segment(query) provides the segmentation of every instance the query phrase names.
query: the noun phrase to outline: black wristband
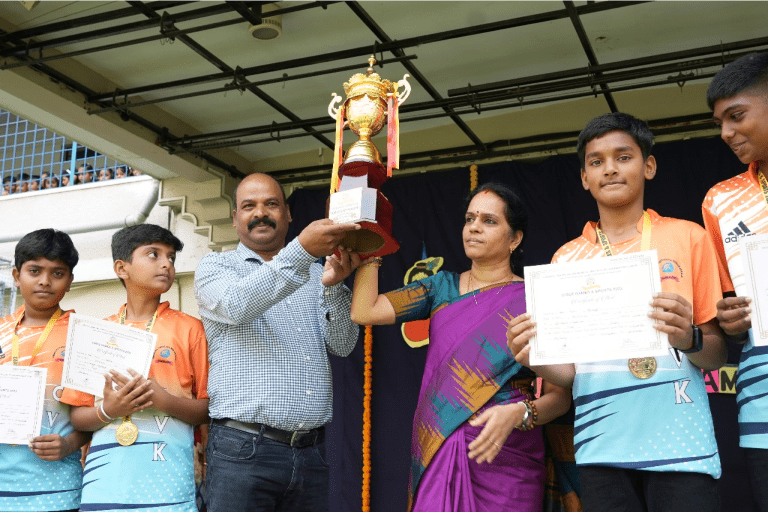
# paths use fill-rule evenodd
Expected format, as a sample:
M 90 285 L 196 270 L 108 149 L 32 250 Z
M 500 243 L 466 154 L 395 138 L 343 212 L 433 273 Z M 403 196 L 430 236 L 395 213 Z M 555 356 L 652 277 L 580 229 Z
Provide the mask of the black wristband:
M 703 349 L 703 334 L 700 328 L 696 325 L 692 325 L 692 341 L 693 343 L 691 348 L 686 350 L 681 350 L 681 352 L 686 354 L 697 353 Z

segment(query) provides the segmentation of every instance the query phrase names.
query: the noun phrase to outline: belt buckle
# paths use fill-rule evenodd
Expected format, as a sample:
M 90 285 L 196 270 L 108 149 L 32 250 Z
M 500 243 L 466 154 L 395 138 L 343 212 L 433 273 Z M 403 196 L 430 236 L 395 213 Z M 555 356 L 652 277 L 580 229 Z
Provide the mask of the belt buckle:
M 290 444 L 291 447 L 294 447 L 297 439 L 298 438 L 310 432 L 308 431 L 310 430 L 300 430 L 298 431 L 294 431 L 291 437 Z

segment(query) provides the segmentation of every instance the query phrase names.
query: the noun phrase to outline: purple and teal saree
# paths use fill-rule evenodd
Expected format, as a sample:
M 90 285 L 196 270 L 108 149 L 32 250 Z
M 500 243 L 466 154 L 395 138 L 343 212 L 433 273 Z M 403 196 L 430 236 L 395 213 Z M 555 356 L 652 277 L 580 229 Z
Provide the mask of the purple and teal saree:
M 409 492 L 409 509 L 416 511 L 541 511 L 545 476 L 543 435 L 540 426 L 526 432 L 513 430 L 494 462 L 479 464 L 468 458 L 467 445 L 479 435 L 483 426 L 473 427 L 466 421 L 491 406 L 521 401 L 530 396 L 533 373 L 515 361 L 506 344 L 507 320 L 525 312 L 524 286 L 523 282 L 513 282 L 484 289 L 473 294 L 459 295 L 459 274 L 442 272 L 386 294 L 394 308 L 399 322 L 431 317 L 427 359 L 414 421 Z

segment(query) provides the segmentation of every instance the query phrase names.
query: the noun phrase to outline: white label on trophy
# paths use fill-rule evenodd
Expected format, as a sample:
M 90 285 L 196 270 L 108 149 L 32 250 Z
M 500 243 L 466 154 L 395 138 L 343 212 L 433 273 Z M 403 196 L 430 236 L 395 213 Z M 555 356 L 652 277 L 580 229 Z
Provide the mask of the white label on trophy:
M 329 213 L 329 218 L 337 223 L 353 223 L 363 221 L 376 222 L 376 206 L 377 190 L 373 188 L 362 187 L 334 193 L 330 196 Z

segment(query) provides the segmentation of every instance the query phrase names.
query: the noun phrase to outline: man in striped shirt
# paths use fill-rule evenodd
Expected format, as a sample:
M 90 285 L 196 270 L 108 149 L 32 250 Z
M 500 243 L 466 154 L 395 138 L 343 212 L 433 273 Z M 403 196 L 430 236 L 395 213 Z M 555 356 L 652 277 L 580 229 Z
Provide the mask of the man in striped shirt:
M 355 224 L 335 224 L 327 218 L 312 222 L 288 245 L 284 244 L 291 217 L 281 185 L 266 174 L 251 174 L 236 189 L 234 219 L 240 243 L 235 251 L 205 255 L 195 274 L 195 290 L 209 345 L 209 383 L 211 428 L 209 436 L 205 499 L 209 511 L 283 510 L 288 511 L 328 510 L 328 466 L 324 459 L 325 424 L 332 419 L 332 382 L 328 353 L 347 357 L 356 345 L 359 328 L 350 319 L 351 293 L 342 282 L 361 263 L 358 255 L 338 246 L 346 232 L 360 228 Z M 324 267 L 315 262 L 322 256 L 328 256 Z M 330 255 L 338 248 L 338 256 Z

